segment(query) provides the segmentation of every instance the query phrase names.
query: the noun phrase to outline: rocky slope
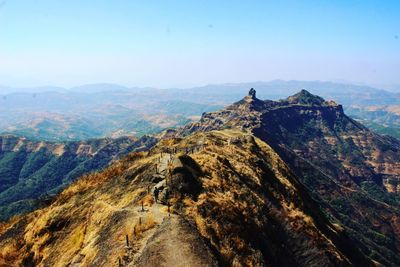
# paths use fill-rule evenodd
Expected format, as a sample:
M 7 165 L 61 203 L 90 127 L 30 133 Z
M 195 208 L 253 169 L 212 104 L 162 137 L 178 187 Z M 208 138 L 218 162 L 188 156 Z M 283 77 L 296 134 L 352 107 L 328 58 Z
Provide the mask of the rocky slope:
M 9 135 L 0 136 L 0 220 L 8 219 L 11 216 L 29 211 L 47 201 L 49 196 L 57 192 L 68 185 L 78 177 L 85 173 L 98 170 L 109 164 L 112 160 L 135 150 L 142 150 L 151 147 L 157 140 L 152 137 L 143 137 L 139 139 L 130 137 L 126 137 L 117 139 L 95 139 L 87 141 L 77 142 L 54 143 L 48 142 L 36 142 L 28 140 L 26 138 Z
M 337 220 L 343 222 L 354 240 L 359 239 L 366 254 L 386 264 L 393 263 L 400 264 L 398 253 L 400 246 L 399 195 L 400 163 L 400 140 L 376 134 L 345 115 L 341 106 L 332 101 L 328 101 L 303 90 L 297 94 L 280 101 L 258 100 L 253 92 L 240 101 L 218 112 L 204 114 L 199 122 L 191 124 L 180 130 L 178 134 L 188 134 L 192 132 L 229 128 L 238 128 L 253 134 L 269 144 L 282 157 L 325 210 L 332 221 Z
M 298 156 L 309 160 L 328 171 L 337 169 L 334 175 L 349 187 L 354 186 L 362 181 L 372 181 L 379 185 L 384 185 L 387 191 L 392 192 L 400 191 L 398 184 L 400 169 L 400 141 L 391 137 L 381 136 L 370 131 L 365 127 L 345 115 L 341 106 L 332 101 L 327 101 L 304 90 L 297 94 L 281 101 L 262 101 L 253 96 L 247 96 L 241 101 L 232 105 L 221 111 L 204 114 L 200 122 L 190 124 L 183 129 L 183 133 L 193 132 L 198 130 L 219 129 L 230 127 L 240 128 L 252 132 L 278 149 L 290 149 Z
M 185 138 L 165 139 L 148 152 L 134 153 L 115 163 L 102 172 L 83 177 L 61 193 L 50 206 L 0 226 L 0 265 L 85 266 L 177 266 L 185 262 L 189 266 L 216 266 L 220 265 L 249 266 L 370 266 L 374 262 L 360 251 L 357 243 L 349 239 L 346 231 L 339 223 L 333 224 L 326 219 L 319 207 L 283 160 L 263 141 L 251 135 L 238 131 L 225 130 L 206 133 L 197 133 Z M 150 193 L 157 188 L 160 193 L 157 204 Z

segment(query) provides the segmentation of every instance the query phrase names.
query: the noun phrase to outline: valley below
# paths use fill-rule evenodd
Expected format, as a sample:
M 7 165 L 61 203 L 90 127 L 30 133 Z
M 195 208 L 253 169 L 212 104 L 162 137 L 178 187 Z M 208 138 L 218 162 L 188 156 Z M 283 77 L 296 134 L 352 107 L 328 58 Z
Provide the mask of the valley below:
M 26 137 L 32 140 L 60 142 L 67 141 L 77 141 L 97 138 L 131 136 L 139 137 L 148 134 L 156 134 L 165 129 L 180 127 L 199 119 L 204 112 L 209 112 L 218 110 L 241 98 L 245 92 L 244 88 L 257 88 L 258 95 L 262 99 L 280 100 L 294 93 L 302 88 L 311 88 L 312 92 L 342 104 L 346 113 L 377 132 L 399 138 L 400 119 L 399 114 L 400 94 L 365 86 L 329 82 L 309 81 L 277 81 L 229 84 L 218 84 L 182 89 L 130 88 L 112 84 L 97 84 L 85 85 L 68 89 L 56 87 L 34 88 L 2 88 L 3 96 L 0 92 L 0 134 L 12 134 Z

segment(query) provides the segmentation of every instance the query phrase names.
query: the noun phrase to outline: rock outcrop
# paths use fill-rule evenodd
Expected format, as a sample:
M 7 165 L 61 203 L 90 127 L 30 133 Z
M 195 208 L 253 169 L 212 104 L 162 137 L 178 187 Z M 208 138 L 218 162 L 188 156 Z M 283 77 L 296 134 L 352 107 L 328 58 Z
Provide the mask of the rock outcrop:
M 342 106 L 332 101 L 327 101 L 304 90 L 294 95 L 279 101 L 252 99 L 247 96 L 242 100 L 220 111 L 204 114 L 199 122 L 190 124 L 180 130 L 179 134 L 186 135 L 192 132 L 231 128 L 238 129 L 253 134 L 269 144 L 287 163 L 313 195 L 327 210 L 330 217 L 343 223 L 354 240 L 363 240 L 365 253 L 385 264 L 393 263 L 400 264 L 400 259 L 397 255 L 400 247 L 400 227 L 399 198 L 397 194 L 400 182 L 400 141 L 390 137 L 378 135 L 347 116 L 343 111 Z

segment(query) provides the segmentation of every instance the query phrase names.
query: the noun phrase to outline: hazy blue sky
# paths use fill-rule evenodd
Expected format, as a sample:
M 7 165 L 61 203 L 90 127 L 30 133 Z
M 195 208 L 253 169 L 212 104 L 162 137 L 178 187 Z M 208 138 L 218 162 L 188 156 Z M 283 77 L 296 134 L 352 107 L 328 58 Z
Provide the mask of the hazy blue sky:
M 127 1 L 51 0 L 0 0 L 0 83 L 11 85 L 31 85 L 48 84 L 66 86 L 98 82 L 109 82 L 129 85 L 169 87 L 213 83 L 284 79 L 321 80 L 347 80 L 375 84 L 400 84 L 400 1 L 350 1 L 237 1 L 233 0 L 195 1 L 186 0 L 178 1 L 158 0 Z

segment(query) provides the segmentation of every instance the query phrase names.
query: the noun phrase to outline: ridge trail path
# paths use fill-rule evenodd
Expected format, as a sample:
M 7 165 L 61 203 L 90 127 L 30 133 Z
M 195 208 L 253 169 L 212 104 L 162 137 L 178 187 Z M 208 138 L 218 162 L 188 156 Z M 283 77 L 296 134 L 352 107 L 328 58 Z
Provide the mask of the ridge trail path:
M 161 225 L 165 218 L 169 216 L 166 211 L 165 206 L 157 203 L 155 203 L 151 206 L 145 206 L 145 210 L 143 213 L 141 210 L 141 206 L 136 206 L 135 211 L 137 212 L 137 216 L 142 218 L 142 223 L 146 224 L 146 218 L 151 218 L 155 221 L 156 226 L 141 233 L 141 236 L 138 240 L 137 237 L 133 238 L 132 243 L 133 249 L 134 247 L 135 252 L 131 261 L 132 262 L 126 266 L 137 266 L 134 264 L 132 265 L 132 263 L 136 262 L 141 255 L 146 246 L 146 244 L 148 241 L 154 234 L 160 225 Z
M 144 246 L 137 255 L 137 258 L 132 261 L 129 266 L 154 267 L 152 266 L 169 267 L 179 267 L 216 266 L 219 264 L 195 228 L 179 216 L 170 214 L 170 216 L 164 217 L 163 221 L 147 239 Z
M 144 232 L 142 237 L 138 240 L 134 240 L 132 244 L 135 251 L 133 258 L 126 266 L 136 266 L 151 267 L 155 266 L 166 267 L 177 267 L 218 266 L 218 263 L 200 235 L 195 227 L 191 225 L 177 214 L 168 214 L 166 206 L 156 203 L 151 206 L 147 206 L 144 212 L 140 211 L 141 207 L 137 206 L 139 215 L 143 212 L 143 218 L 151 215 L 156 223 L 155 227 Z M 144 219 L 143 223 L 147 223 Z
M 202 266 L 218 266 L 218 262 L 198 232 L 196 228 L 176 214 L 169 214 L 167 206 L 159 203 L 155 203 L 145 207 L 145 211 L 141 212 L 141 206 L 135 206 L 138 216 L 143 218 L 152 218 L 156 224 L 155 227 L 143 232 L 141 238 L 133 242 L 135 252 L 131 261 L 125 266 L 138 266 L 151 267 L 155 266 L 166 267 L 185 267 L 189 266 L 193 267 Z M 157 168 L 157 173 L 165 180 L 169 164 L 173 159 L 173 155 L 168 153 L 164 153 L 160 156 Z M 146 224 L 146 219 L 142 222 Z

